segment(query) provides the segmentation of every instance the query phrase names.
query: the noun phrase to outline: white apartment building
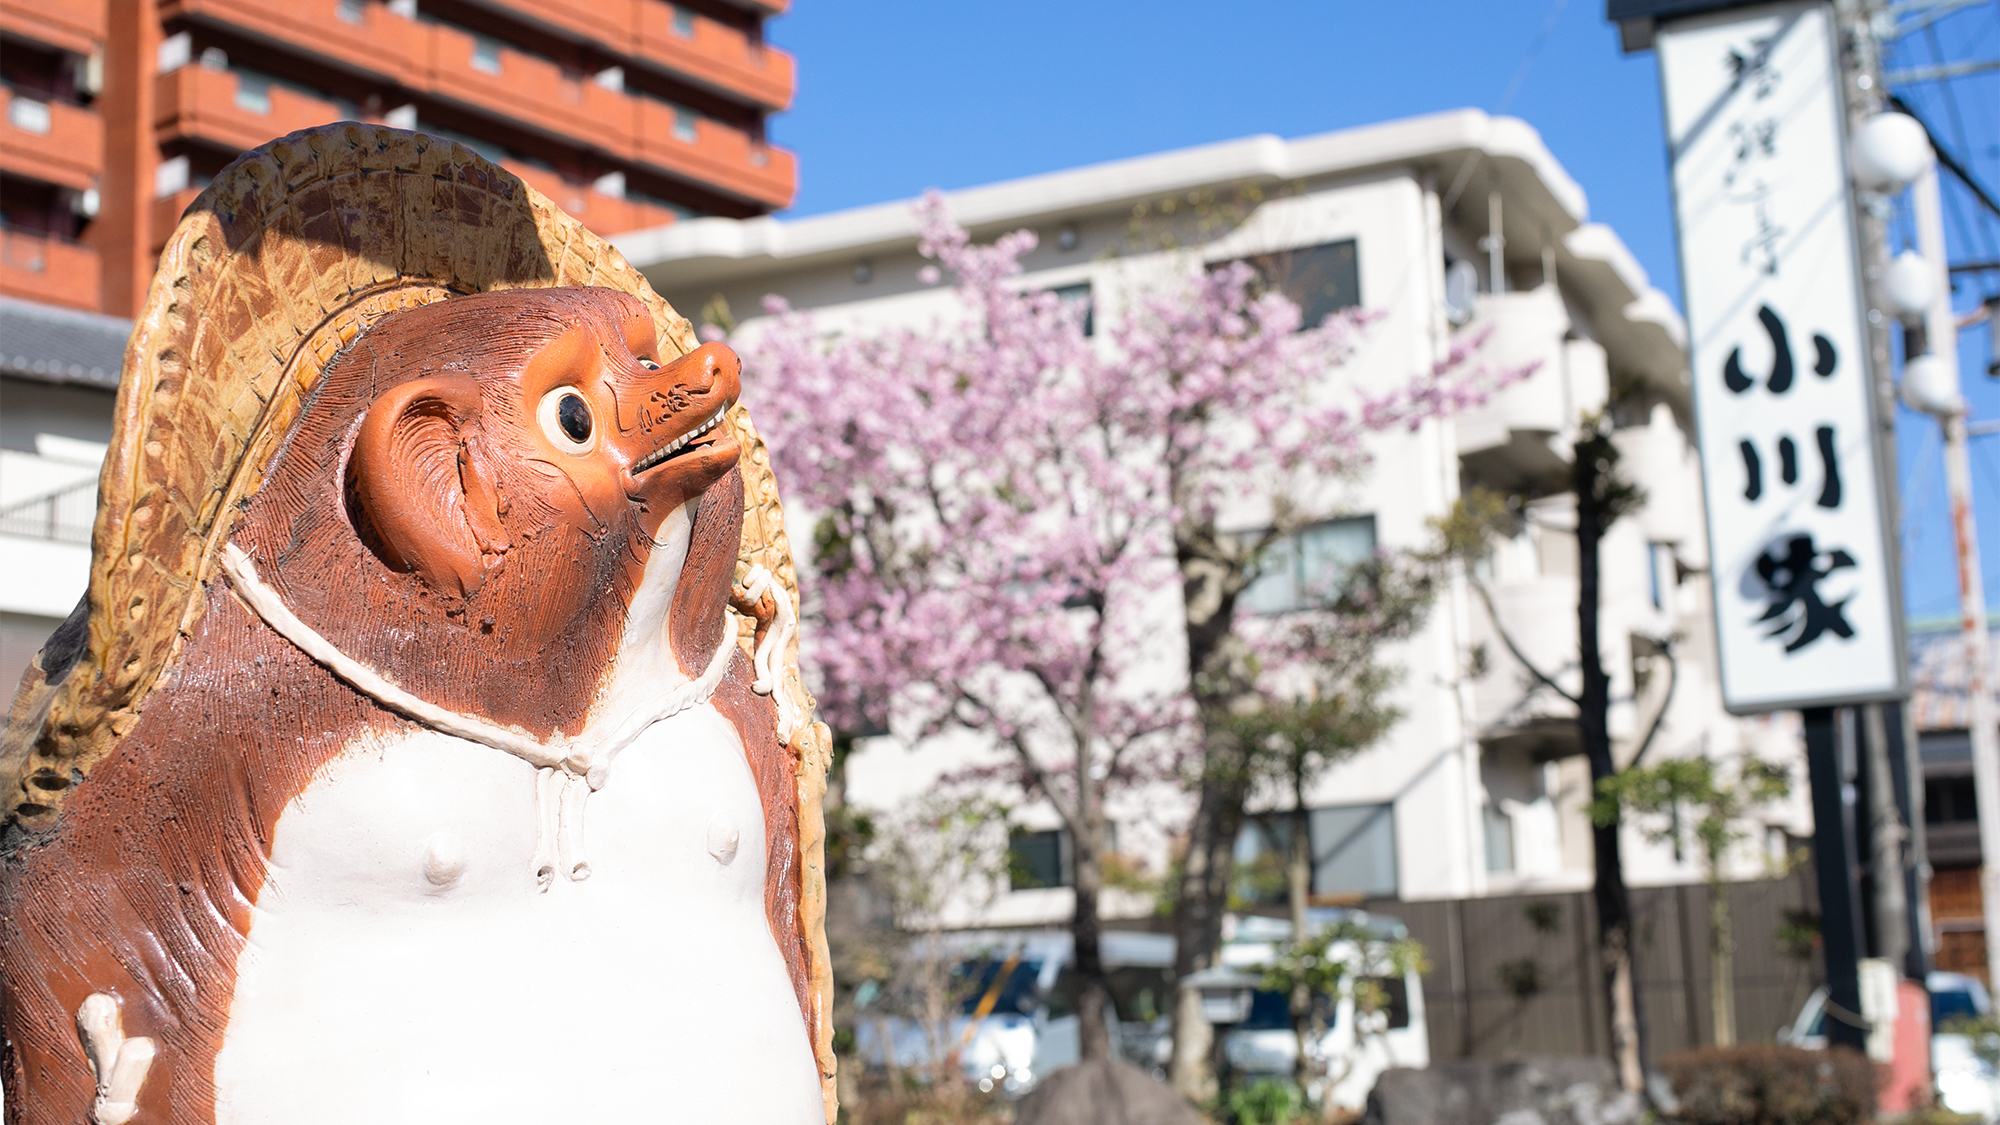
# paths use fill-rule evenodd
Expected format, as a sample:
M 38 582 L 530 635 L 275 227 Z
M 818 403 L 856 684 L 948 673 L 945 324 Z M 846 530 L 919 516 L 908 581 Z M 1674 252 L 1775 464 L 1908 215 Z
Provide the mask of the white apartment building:
M 1722 712 L 1715 676 L 1706 551 L 1681 318 L 1610 228 L 1589 222 L 1585 196 L 1526 123 L 1466 109 L 1288 141 L 1266 135 L 947 193 L 950 212 L 982 241 L 1014 228 L 1038 231 L 1039 247 L 1025 258 L 1026 282 L 1091 302 L 1096 324 L 1116 317 L 1133 289 L 1197 256 L 1207 264 L 1281 253 L 1310 284 L 1296 293 L 1312 323 L 1331 309 L 1358 304 L 1377 313 L 1359 355 L 1327 378 L 1379 392 L 1430 366 L 1459 334 L 1487 331 L 1486 356 L 1509 367 L 1538 362 L 1534 375 L 1457 418 L 1374 439 L 1372 468 L 1357 482 L 1330 482 L 1341 517 L 1308 531 L 1308 552 L 1334 555 L 1424 544 L 1430 526 L 1470 484 L 1535 495 L 1522 528 L 1481 570 L 1495 613 L 1462 581 L 1435 607 L 1424 630 L 1395 651 L 1404 719 L 1382 743 L 1324 775 L 1309 797 L 1315 893 L 1331 901 L 1387 897 L 1418 899 L 1583 888 L 1592 878 L 1587 775 L 1567 700 L 1532 683 L 1497 631 L 1570 691 L 1576 687 L 1577 560 L 1566 462 L 1579 417 L 1611 402 L 1625 470 L 1648 491 L 1644 509 L 1616 524 L 1604 545 L 1603 647 L 1613 686 L 1612 728 L 1622 763 L 1665 703 L 1666 712 L 1650 758 L 1703 752 L 1797 762 L 1798 798 L 1771 813 L 1765 840 L 1744 848 L 1737 877 L 1754 877 L 1810 826 L 1795 730 L 1783 720 L 1739 720 Z M 742 321 L 735 338 L 753 345 L 764 295 L 776 293 L 832 331 L 932 323 L 950 297 L 921 281 L 911 200 L 800 219 L 699 219 L 619 237 L 618 246 L 676 308 L 696 317 L 719 296 Z M 886 736 L 864 742 L 848 763 L 846 798 L 885 811 L 929 790 L 940 775 L 1000 753 L 976 737 L 944 737 L 910 747 Z M 966 923 L 1032 925 L 1067 919 L 1059 821 L 1050 807 L 1020 809 L 1017 868 L 1037 873 Z M 1134 207 L 1207 190 L 1223 209 L 1254 187 L 1262 200 L 1208 235 L 1163 251 L 1133 239 Z M 1115 848 L 1158 872 L 1188 811 L 1172 794 L 1154 793 L 1113 804 Z M 1640 884 L 1699 880 L 1695 851 L 1652 844 L 1628 828 L 1627 877 Z M 1254 610 L 1283 610 L 1289 589 L 1279 576 L 1246 595 Z M 1239 843 L 1239 859 L 1254 860 L 1261 843 L 1254 829 Z M 1143 913 L 1145 902 L 1111 898 L 1106 912 Z M 754 369 L 745 396 L 756 408 Z
M 111 435 L 115 394 L 131 321 L 0 296 L 0 671 L 8 696 L 35 652 L 86 591 L 98 475 Z

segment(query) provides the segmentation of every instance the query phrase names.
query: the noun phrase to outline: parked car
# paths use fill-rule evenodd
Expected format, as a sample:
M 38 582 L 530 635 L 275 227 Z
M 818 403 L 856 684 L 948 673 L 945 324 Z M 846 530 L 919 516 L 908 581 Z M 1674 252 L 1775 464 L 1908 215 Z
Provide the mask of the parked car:
M 1049 1073 L 1079 1061 L 1079 1025 L 1075 1005 L 1072 936 L 1066 931 L 983 932 L 956 933 L 945 938 L 944 956 L 955 958 L 955 1011 L 943 1027 L 927 1033 L 920 1022 L 903 1015 L 870 1016 L 864 1003 L 856 1027 L 855 1050 L 869 1066 L 886 1065 L 885 1043 L 899 1068 L 927 1066 L 935 1043 L 957 1053 L 959 1073 L 982 1089 L 1017 1097 Z M 1114 1052 L 1163 1079 L 1171 1051 L 1174 938 L 1160 934 L 1106 931 L 1100 945 L 1110 995 L 1105 1014 Z M 1382 982 L 1391 997 L 1384 1030 L 1356 1049 L 1352 993 L 1330 1007 L 1329 1030 L 1319 1044 L 1323 1057 L 1353 1061 L 1332 1090 L 1338 1105 L 1360 1107 L 1381 1071 L 1393 1066 L 1424 1067 L 1430 1061 L 1420 978 L 1412 973 L 1406 980 Z M 1253 996 L 1250 1021 L 1230 1027 L 1223 1036 L 1224 1057 L 1238 1073 L 1291 1075 L 1297 1051 L 1284 996 L 1260 991 Z M 1254 972 L 1292 932 L 1289 921 L 1255 917 L 1227 919 L 1222 962 Z M 1315 922 L 1362 918 L 1393 940 L 1407 933 L 1397 919 L 1334 909 L 1313 911 Z
M 1373 1016 L 1378 1025 L 1363 1033 L 1356 1015 L 1351 979 L 1344 982 L 1343 991 L 1325 1008 L 1327 1030 L 1312 1049 L 1329 1070 L 1331 1102 L 1344 1109 L 1361 1109 L 1381 1072 L 1392 1067 L 1424 1068 L 1430 1063 L 1421 976 L 1413 972 L 1402 978 L 1376 978 L 1387 996 L 1387 1007 Z M 1298 1045 L 1290 1020 L 1289 998 L 1278 992 L 1259 990 L 1253 992 L 1247 1019 L 1231 1027 L 1222 1039 L 1227 1064 L 1239 1074 L 1285 1076 L 1295 1073 Z M 1245 917 L 1237 921 L 1219 959 L 1224 967 L 1246 973 L 1259 973 L 1292 936 L 1293 926 L 1288 919 Z M 1342 921 L 1360 922 L 1389 942 L 1407 937 L 1407 928 L 1397 919 L 1343 908 L 1325 908 L 1309 911 L 1308 924 L 1327 927 Z M 1329 951 L 1333 957 L 1354 957 L 1357 952 L 1347 943 L 1337 943 Z
M 949 934 L 943 955 L 958 959 L 954 969 L 956 1009 L 944 1027 L 927 1033 L 921 1022 L 903 1015 L 870 1016 L 864 1004 L 856 1028 L 855 1050 L 869 1066 L 886 1065 L 885 1042 L 892 1046 L 899 1068 L 928 1066 L 934 1042 L 957 1054 L 960 1073 L 983 1090 L 996 1090 L 1011 1096 L 1023 1093 L 1044 1075 L 1078 1061 L 1080 1037 L 1075 1005 L 1073 939 L 1067 931 L 986 932 Z M 1169 1024 L 1174 940 L 1165 935 L 1107 930 L 1099 941 L 1111 998 L 1105 1014 L 1114 1050 L 1148 1070 L 1164 1067 L 1163 1047 Z
M 1947 1026 L 1959 1017 L 1984 1017 L 1992 1012 L 1992 1002 L 1984 985 L 1975 978 L 1952 972 L 1932 972 L 1926 977 L 1932 1020 L 1931 1061 L 1940 1103 L 1947 1110 L 1989 1122 L 2000 1121 L 2000 1071 L 1976 1053 L 1970 1037 Z M 1823 1049 L 1827 1043 L 1825 1024 L 1828 989 L 1822 985 L 1810 995 L 1792 1025 L 1779 1031 L 1778 1041 L 1810 1049 Z

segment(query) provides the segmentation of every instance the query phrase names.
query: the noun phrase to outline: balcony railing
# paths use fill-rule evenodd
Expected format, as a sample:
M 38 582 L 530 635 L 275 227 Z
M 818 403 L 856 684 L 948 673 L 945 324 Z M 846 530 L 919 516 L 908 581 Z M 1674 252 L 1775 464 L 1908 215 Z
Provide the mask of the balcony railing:
M 248 149 L 297 130 L 340 120 L 348 116 L 336 102 L 319 99 L 234 71 L 212 70 L 200 65 L 188 65 L 158 77 L 156 91 L 156 120 L 164 139 L 199 139 L 230 148 Z
M 791 55 L 754 41 L 740 29 L 661 0 L 492 0 L 493 4 L 535 22 L 595 40 L 616 55 L 673 73 L 682 79 L 772 110 L 790 106 L 795 87 L 795 67 Z
M 107 32 L 107 5 L 103 0 L 0 0 L 0 25 L 10 33 L 78 55 L 88 56 L 105 40 Z
M 443 24 L 415 22 L 393 14 L 379 3 L 346 10 L 335 0 L 301 0 L 278 6 L 251 0 L 165 0 L 163 16 L 201 19 L 285 42 L 337 60 L 381 81 L 527 126 L 637 165 L 649 166 L 773 208 L 790 204 L 797 183 L 792 155 L 753 141 L 747 133 L 714 119 L 686 120 L 693 116 L 655 99 L 615 90 L 538 58 Z M 753 45 L 724 46 L 726 24 L 709 31 L 697 16 L 692 47 L 718 75 L 722 55 L 752 51 Z M 237 146 L 254 147 L 303 124 L 271 121 L 262 134 Z M 758 47 L 767 72 L 790 71 L 790 57 Z M 664 35 L 674 36 L 670 7 L 653 0 L 622 0 L 665 13 Z M 557 10 L 552 4 L 506 0 L 547 17 Z M 634 15 L 634 35 L 643 38 L 643 26 Z M 581 6 L 570 2 L 561 9 L 575 13 Z M 273 91 L 274 106 L 287 91 Z
M 97 309 L 100 298 L 100 261 L 96 249 L 41 234 L 0 228 L 0 295 L 86 309 Z
M 23 95 L 5 87 L 0 87 L 0 166 L 8 173 L 81 191 L 95 187 L 102 168 L 103 144 L 103 121 L 96 111 L 58 101 L 47 101 Z
M 1454 421 L 1459 454 L 1475 477 L 1502 490 L 1530 489 L 1553 485 L 1566 471 L 1568 441 L 1584 413 L 1603 408 L 1609 389 L 1603 348 L 1592 341 L 1565 339 L 1572 325 L 1559 292 L 1551 285 L 1532 290 L 1480 297 L 1474 320 L 1461 331 L 1463 335 L 1486 334 L 1479 358 L 1502 371 L 1533 367 L 1532 373 L 1458 416 Z
M 505 161 L 502 166 L 544 195 L 595 233 L 605 236 L 672 223 L 676 217 L 673 211 L 639 200 L 629 199 L 597 190 L 594 186 L 571 181 L 552 169 Z
M 88 545 L 91 541 L 92 529 L 97 507 L 97 481 L 93 479 L 68 487 L 56 492 L 12 504 L 0 509 L 0 534 L 58 542 Z

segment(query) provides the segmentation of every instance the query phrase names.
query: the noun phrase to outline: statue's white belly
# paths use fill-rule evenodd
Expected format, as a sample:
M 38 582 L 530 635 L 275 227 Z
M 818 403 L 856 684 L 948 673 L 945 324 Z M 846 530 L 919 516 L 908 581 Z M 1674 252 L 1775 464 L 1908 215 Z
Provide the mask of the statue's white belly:
M 617 758 L 604 788 L 588 797 L 584 837 L 591 875 L 581 882 L 557 874 L 544 893 L 534 878 L 537 811 L 535 769 L 507 753 L 429 731 L 354 746 L 321 771 L 278 820 L 269 875 L 258 897 L 216 1072 L 217 1120 L 225 1125 L 374 1125 L 378 1123 L 729 1122 L 805 1125 L 824 1120 L 818 1079 L 797 1001 L 764 914 L 766 846 L 762 809 L 736 731 L 706 704 L 656 725 Z

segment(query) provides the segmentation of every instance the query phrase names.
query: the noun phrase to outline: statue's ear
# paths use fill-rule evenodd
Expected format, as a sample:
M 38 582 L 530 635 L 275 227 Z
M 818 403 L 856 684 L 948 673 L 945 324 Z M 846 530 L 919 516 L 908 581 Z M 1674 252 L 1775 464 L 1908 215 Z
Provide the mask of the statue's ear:
M 413 572 L 438 592 L 469 596 L 485 581 L 489 558 L 503 554 L 509 545 L 500 520 L 489 455 L 479 433 L 482 402 L 478 384 L 466 375 L 423 378 L 394 387 L 372 403 L 358 433 L 349 463 L 347 486 L 350 509 L 364 539 L 392 567 Z

